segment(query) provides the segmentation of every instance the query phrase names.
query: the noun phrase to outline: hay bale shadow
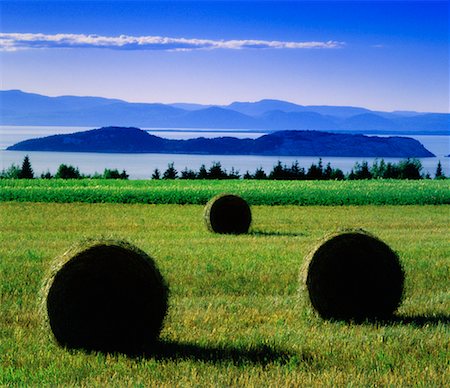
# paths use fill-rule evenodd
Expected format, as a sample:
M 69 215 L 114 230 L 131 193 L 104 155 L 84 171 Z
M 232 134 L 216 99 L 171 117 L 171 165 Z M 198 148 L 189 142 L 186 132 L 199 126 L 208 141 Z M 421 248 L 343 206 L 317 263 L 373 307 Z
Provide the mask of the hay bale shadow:
M 392 325 L 409 325 L 419 327 L 433 326 L 444 325 L 450 325 L 450 315 L 440 314 L 438 315 L 395 315 L 391 318 L 377 323 L 381 325 L 389 326 Z
M 250 230 L 249 235 L 265 237 L 277 236 L 282 237 L 303 237 L 308 236 L 308 233 L 296 232 L 291 232 L 271 231 L 267 231 L 261 230 L 255 229 L 257 230 Z
M 263 345 L 258 346 L 247 349 L 236 348 L 231 345 L 227 346 L 206 346 L 189 343 L 181 343 L 169 341 L 160 341 L 154 348 L 142 354 L 141 357 L 162 360 L 189 360 L 205 362 L 216 364 L 217 363 L 231 363 L 235 365 L 256 364 L 264 365 L 272 363 L 287 364 L 295 354 L 285 350 L 277 349 L 271 346 Z M 309 360 L 309 356 L 304 358 Z
M 248 349 L 244 349 L 235 347 L 231 344 L 226 346 L 216 346 L 200 345 L 192 343 L 184 343 L 167 340 L 158 340 L 152 347 L 140 352 L 105 352 L 81 349 L 68 349 L 71 353 L 75 354 L 80 351 L 89 354 L 102 354 L 115 356 L 124 355 L 132 359 L 140 360 L 175 361 L 191 361 L 208 363 L 213 364 L 232 364 L 236 366 L 243 366 L 252 364 L 264 366 L 270 364 L 287 365 L 285 364 L 298 365 L 303 364 L 309 366 L 313 365 L 315 361 L 315 357 L 309 352 L 303 351 L 299 353 L 277 348 L 272 346 L 264 345 L 254 346 Z

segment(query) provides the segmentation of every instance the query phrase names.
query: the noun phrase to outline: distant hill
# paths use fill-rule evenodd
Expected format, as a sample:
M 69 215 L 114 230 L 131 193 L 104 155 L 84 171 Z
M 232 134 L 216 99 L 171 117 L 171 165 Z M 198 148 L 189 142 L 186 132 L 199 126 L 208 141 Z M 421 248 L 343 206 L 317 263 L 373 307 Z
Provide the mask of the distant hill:
M 397 157 L 401 158 L 416 157 L 433 157 L 434 155 L 423 147 L 417 140 L 403 137 L 372 137 L 361 135 L 341 134 L 312 131 L 281 131 L 262 136 L 256 139 L 239 139 L 232 137 L 222 137 L 209 139 L 203 138 L 184 140 L 170 140 L 155 136 L 137 128 L 106 127 L 87 131 L 70 134 L 58 135 L 22 141 L 6 149 L 11 150 L 36 151 L 87 152 L 116 153 L 173 153 L 196 154 L 237 155 L 305 156 L 335 156 L 358 157 Z
M 304 106 L 280 100 L 263 100 L 256 102 L 235 102 L 226 106 L 218 106 L 183 103 L 168 104 L 152 103 L 131 103 L 120 100 L 94 97 L 80 97 L 72 96 L 50 97 L 14 90 L 0 91 L 0 125 L 31 125 L 94 126 L 98 127 L 111 126 L 158 128 L 240 129 L 273 131 L 280 130 L 314 130 L 349 133 L 422 134 L 450 134 L 450 114 L 436 113 L 400 112 L 376 112 L 361 107 L 335 106 Z

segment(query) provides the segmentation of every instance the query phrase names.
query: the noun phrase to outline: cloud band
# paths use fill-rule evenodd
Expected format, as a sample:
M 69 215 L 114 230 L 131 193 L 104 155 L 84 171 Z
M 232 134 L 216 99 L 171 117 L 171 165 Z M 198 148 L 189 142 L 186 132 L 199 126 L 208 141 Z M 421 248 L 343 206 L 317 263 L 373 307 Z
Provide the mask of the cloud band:
M 89 48 L 123 50 L 159 50 L 182 51 L 200 50 L 231 49 L 237 50 L 241 49 L 322 49 L 339 48 L 343 46 L 344 42 L 330 41 L 323 42 L 317 41 L 298 42 L 286 41 L 246 40 L 221 40 L 199 39 L 175 38 L 155 36 L 130 36 L 126 35 L 114 36 L 84 35 L 86 34 L 55 34 L 51 35 L 39 33 L 0 33 L 0 50 L 7 51 L 14 51 L 26 49 L 76 48 Z

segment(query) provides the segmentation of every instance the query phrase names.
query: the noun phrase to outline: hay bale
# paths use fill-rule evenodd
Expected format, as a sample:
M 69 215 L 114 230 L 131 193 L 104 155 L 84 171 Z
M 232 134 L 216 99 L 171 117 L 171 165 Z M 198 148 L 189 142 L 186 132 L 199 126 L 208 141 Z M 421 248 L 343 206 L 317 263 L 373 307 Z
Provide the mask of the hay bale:
M 136 353 L 150 349 L 158 338 L 168 306 L 168 288 L 153 260 L 141 250 L 125 242 L 109 240 L 97 240 L 77 245 L 59 258 L 43 289 L 44 299 L 43 309 L 46 313 L 48 323 L 57 342 L 64 347 L 92 351 Z
M 315 249 L 306 257 L 302 272 L 303 279 L 311 304 L 321 317 L 326 319 L 349 320 L 368 320 L 388 318 L 395 312 L 402 299 L 404 280 L 404 273 L 397 255 L 388 245 L 372 235 L 362 230 L 351 230 L 329 236 Z
M 248 232 L 252 219 L 250 207 L 244 199 L 236 195 L 230 194 L 220 194 L 211 199 L 207 204 L 204 211 L 204 217 L 208 230 L 215 233 L 236 234 L 243 234 Z

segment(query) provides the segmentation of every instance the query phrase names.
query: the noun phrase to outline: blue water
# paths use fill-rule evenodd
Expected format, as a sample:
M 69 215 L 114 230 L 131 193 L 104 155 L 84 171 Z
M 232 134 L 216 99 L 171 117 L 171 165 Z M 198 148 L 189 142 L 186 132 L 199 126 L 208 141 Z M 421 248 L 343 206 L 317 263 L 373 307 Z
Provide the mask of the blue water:
M 243 174 L 248 170 L 253 173 L 260 166 L 268 173 L 279 160 L 288 165 L 295 161 L 305 168 L 318 161 L 318 157 L 253 156 L 207 155 L 142 154 L 111 154 L 89 153 L 43 152 L 9 151 L 3 150 L 8 146 L 26 139 L 47 136 L 59 133 L 71 133 L 91 129 L 80 127 L 32 127 L 0 126 L 0 170 L 7 168 L 13 163 L 20 165 L 25 155 L 29 155 L 34 170 L 37 175 L 47 171 L 55 173 L 59 165 L 63 163 L 77 166 L 84 174 L 92 174 L 96 172 L 103 172 L 104 168 L 126 170 L 131 179 L 149 179 L 155 167 L 163 172 L 172 161 L 179 172 L 186 167 L 197 171 L 202 164 L 209 166 L 214 162 L 220 162 L 225 169 L 229 170 L 233 167 Z M 437 164 L 440 159 L 445 175 L 450 176 L 450 158 L 444 156 L 450 155 L 450 136 L 420 136 L 411 136 L 419 141 L 438 157 L 420 159 L 425 171 L 434 176 Z M 175 129 L 171 130 L 154 128 L 147 131 L 152 134 L 162 137 L 174 139 L 184 139 L 202 136 L 207 137 L 230 136 L 242 138 L 257 138 L 265 132 L 235 131 L 226 130 L 218 131 L 211 131 Z M 341 169 L 345 172 L 349 172 L 356 162 L 366 160 L 371 164 L 375 158 L 323 157 L 323 162 L 325 166 L 329 161 L 333 167 Z M 399 158 L 384 158 L 385 161 L 398 162 Z

